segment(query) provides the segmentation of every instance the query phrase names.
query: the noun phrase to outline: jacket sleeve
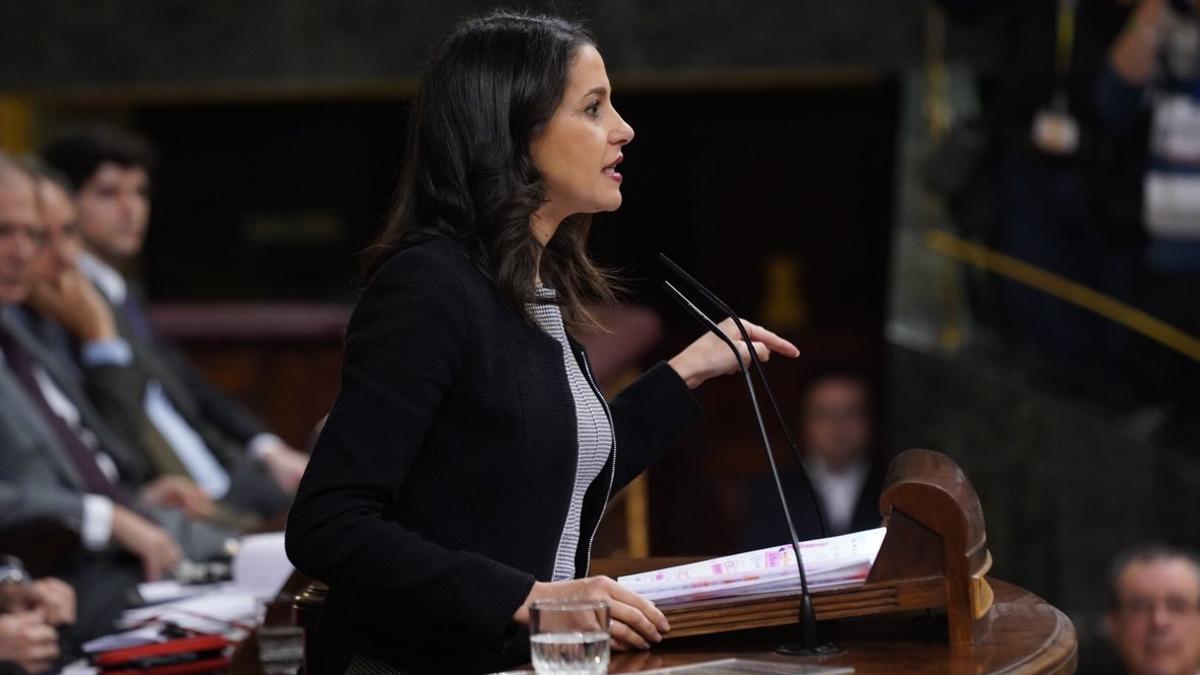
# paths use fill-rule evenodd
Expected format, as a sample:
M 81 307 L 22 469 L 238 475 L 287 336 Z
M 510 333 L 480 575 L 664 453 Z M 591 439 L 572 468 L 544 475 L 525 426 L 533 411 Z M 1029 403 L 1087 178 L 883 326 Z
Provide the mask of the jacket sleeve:
M 147 436 L 157 432 L 153 430 L 152 424 L 146 416 L 142 401 L 146 386 L 146 380 L 141 369 L 129 364 L 106 364 L 84 366 L 85 382 L 88 399 L 109 429 L 128 445 L 136 448 L 148 442 Z
M 662 456 L 702 419 L 702 410 L 692 392 L 675 371 L 665 362 L 659 362 L 614 398 L 610 404 L 616 438 L 617 462 L 612 495 L 616 493 Z
M 118 319 L 118 328 L 123 338 L 131 342 L 137 342 L 143 351 L 148 352 L 158 366 L 158 378 L 170 380 L 168 389 L 173 389 L 188 397 L 188 406 L 195 406 L 195 413 L 226 436 L 243 446 L 256 436 L 268 431 L 266 424 L 245 406 L 213 384 L 186 356 L 174 342 L 161 336 L 135 337 L 135 332 L 127 322 Z M 127 290 L 143 305 L 147 304 L 141 288 L 131 284 Z M 138 393 L 140 397 L 144 392 L 146 373 L 141 371 L 142 387 Z M 144 366 L 138 366 L 134 370 L 143 371 Z
M 80 493 L 56 487 L 4 480 L 0 482 L 0 528 L 13 527 L 29 521 L 45 519 L 59 522 L 76 531 L 82 530 L 83 510 L 83 499 Z
M 286 533 L 287 554 L 299 570 L 330 585 L 335 592 L 371 599 L 372 604 L 401 606 L 435 624 L 457 627 L 483 643 L 502 645 L 513 616 L 534 583 L 534 577 L 473 552 L 447 550 L 385 517 L 385 512 L 402 489 L 436 412 L 463 369 L 469 341 L 464 283 L 418 247 L 398 254 L 378 272 L 360 300 L 348 325 L 341 390 L 317 442 L 289 516 Z
M 17 424 L 12 410 L 0 411 L 0 528 L 14 526 L 30 520 L 48 519 L 60 522 L 73 529 L 81 530 L 83 515 L 83 500 L 80 493 L 60 486 L 49 464 L 50 450 L 24 427 Z

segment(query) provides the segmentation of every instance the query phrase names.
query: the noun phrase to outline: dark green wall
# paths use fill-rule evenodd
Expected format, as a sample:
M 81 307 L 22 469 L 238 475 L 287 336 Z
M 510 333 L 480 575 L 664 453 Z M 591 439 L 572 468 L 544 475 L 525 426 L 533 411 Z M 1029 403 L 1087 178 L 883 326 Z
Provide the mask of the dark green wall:
M 7 0 L 0 2 L 0 88 L 41 88 L 137 84 L 336 83 L 414 77 L 432 40 L 463 16 L 499 5 L 495 2 L 407 0 Z M 726 0 L 672 1 L 594 0 L 575 2 L 512 3 L 540 9 L 561 8 L 563 13 L 588 18 L 615 73 L 666 73 L 717 70 L 844 67 L 891 68 L 919 58 L 925 4 L 914 0 L 763 0 L 743 3 Z

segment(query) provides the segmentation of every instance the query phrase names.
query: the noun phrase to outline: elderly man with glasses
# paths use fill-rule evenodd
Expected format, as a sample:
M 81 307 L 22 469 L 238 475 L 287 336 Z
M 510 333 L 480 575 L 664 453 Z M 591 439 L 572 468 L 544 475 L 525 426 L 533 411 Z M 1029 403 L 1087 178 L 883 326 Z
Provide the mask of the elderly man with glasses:
M 1160 545 L 1149 545 L 1130 550 L 1118 557 L 1114 563 L 1110 580 L 1111 604 L 1107 619 L 1111 639 L 1130 675 L 1195 675 L 1200 672 L 1200 558 L 1191 552 Z

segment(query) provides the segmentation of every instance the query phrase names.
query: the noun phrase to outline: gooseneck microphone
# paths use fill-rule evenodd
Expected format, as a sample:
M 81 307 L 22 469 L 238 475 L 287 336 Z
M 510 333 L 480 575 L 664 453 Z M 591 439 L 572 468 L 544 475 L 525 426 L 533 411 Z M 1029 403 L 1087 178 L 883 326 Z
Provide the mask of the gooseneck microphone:
M 808 594 L 806 570 L 801 560 L 799 540 L 784 493 L 780 476 L 770 445 L 756 395 L 748 369 L 738 349 L 731 339 L 706 315 L 698 308 L 669 281 L 664 281 L 664 287 L 695 318 L 711 332 L 723 341 L 732 351 L 746 383 L 764 446 L 767 450 L 768 459 L 777 490 L 781 500 L 781 504 L 791 539 L 791 544 L 797 558 L 803 594 Z
M 796 558 L 801 584 L 801 597 L 799 611 L 800 643 L 789 643 L 778 646 L 776 651 L 782 654 L 801 656 L 825 656 L 840 653 L 840 649 L 821 637 L 815 614 L 800 546 L 777 465 L 775 461 L 749 369 L 733 341 L 705 314 L 669 281 L 664 281 L 664 288 L 699 322 L 720 339 L 733 353 L 739 370 L 743 376 L 750 398 L 763 444 L 772 473 Z M 751 340 L 734 313 L 728 312 L 738 324 L 752 360 L 758 363 Z M 671 263 L 672 268 L 682 272 L 677 266 Z M 764 388 L 770 391 L 763 379 Z M 665 261 L 670 261 L 660 254 Z M 759 371 L 761 378 L 761 365 Z
M 750 358 L 769 400 L 778 423 L 784 435 L 798 468 L 808 496 L 817 518 L 822 539 L 829 535 L 823 510 L 805 466 L 799 449 L 781 412 L 755 350 L 749 349 Z M 736 313 L 714 293 L 702 284 L 662 252 L 657 255 L 662 263 L 676 275 L 704 297 L 727 317 L 732 318 L 743 340 L 749 345 L 752 341 L 744 325 Z

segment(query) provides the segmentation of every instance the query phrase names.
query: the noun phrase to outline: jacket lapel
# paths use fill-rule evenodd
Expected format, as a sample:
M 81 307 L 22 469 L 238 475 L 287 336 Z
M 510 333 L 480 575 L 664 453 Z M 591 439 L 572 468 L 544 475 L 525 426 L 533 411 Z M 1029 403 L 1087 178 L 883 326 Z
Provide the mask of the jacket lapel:
M 55 467 L 66 483 L 79 490 L 85 490 L 85 483 L 70 458 L 65 455 L 53 431 L 47 424 L 23 387 L 6 367 L 0 367 L 0 400 L 5 402 L 0 414 L 6 418 L 7 426 L 15 437 L 4 440 L 18 447 L 37 448 Z M 16 322 L 7 309 L 0 313 L 0 320 L 9 331 Z
M 108 428 L 107 424 L 91 405 L 79 383 L 71 376 L 67 367 L 60 363 L 57 357 L 44 348 L 20 321 L 6 312 L 3 316 L 4 326 L 26 350 L 76 408 L 84 426 L 96 436 L 102 449 L 118 465 L 123 481 L 136 483 L 147 476 L 148 467 L 145 459 L 126 445 Z

